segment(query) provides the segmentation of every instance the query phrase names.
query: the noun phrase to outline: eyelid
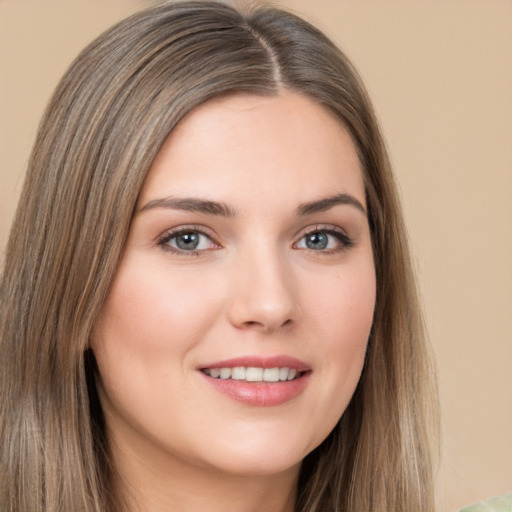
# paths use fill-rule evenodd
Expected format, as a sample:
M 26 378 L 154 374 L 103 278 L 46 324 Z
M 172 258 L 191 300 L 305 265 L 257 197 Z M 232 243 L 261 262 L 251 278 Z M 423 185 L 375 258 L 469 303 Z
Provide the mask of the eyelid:
M 330 231 L 339 233 L 348 236 L 345 229 L 344 229 L 339 226 L 332 224 L 317 223 L 307 227 L 302 230 L 302 236 L 309 233 L 320 231 Z
M 314 224 L 303 229 L 299 232 L 298 237 L 300 239 L 306 235 L 318 232 L 322 232 L 333 233 L 339 235 L 348 239 L 351 239 L 346 230 L 340 227 L 332 224 Z

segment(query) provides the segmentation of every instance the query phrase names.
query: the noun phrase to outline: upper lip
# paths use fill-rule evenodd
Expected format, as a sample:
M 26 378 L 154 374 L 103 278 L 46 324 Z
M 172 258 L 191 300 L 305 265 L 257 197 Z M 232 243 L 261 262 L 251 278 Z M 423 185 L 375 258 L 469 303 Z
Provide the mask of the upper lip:
M 296 358 L 287 355 L 265 356 L 242 356 L 214 362 L 202 365 L 198 369 L 203 370 L 209 368 L 223 368 L 244 367 L 269 368 L 281 368 L 285 367 L 296 370 L 299 372 L 305 372 L 310 370 L 311 368 L 308 364 Z

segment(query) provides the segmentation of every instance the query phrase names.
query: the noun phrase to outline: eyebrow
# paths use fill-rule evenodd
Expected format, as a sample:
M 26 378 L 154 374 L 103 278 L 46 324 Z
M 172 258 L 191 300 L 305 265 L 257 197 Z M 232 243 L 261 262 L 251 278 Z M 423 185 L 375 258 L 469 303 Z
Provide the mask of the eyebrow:
M 145 204 L 138 212 L 146 211 L 158 208 L 171 209 L 196 212 L 211 215 L 226 217 L 234 217 L 236 214 L 235 210 L 228 206 L 226 203 L 195 198 L 179 198 L 167 197 L 152 200 Z M 309 215 L 315 213 L 326 211 L 338 205 L 352 205 L 366 215 L 366 211 L 362 203 L 352 195 L 343 193 L 321 199 L 305 203 L 299 205 L 296 211 L 299 216 Z
M 172 209 L 197 212 L 212 215 L 227 217 L 234 217 L 236 212 L 225 203 L 194 198 L 178 198 L 168 197 L 153 200 L 144 205 L 138 212 L 141 212 L 157 208 Z
M 361 202 L 353 196 L 345 193 L 342 193 L 318 200 L 301 204 L 297 209 L 298 215 L 302 216 L 325 211 L 337 205 L 349 205 L 353 206 L 362 212 L 366 217 L 367 213 L 365 208 Z

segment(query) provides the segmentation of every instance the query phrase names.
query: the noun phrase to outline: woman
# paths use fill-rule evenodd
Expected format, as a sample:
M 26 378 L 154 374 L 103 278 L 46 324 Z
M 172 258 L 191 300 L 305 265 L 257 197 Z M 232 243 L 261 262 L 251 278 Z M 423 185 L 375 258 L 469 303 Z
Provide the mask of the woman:
M 431 372 L 398 202 L 383 142 L 366 91 L 346 58 L 321 32 L 291 14 L 267 7 L 243 10 L 212 2 L 179 2 L 149 8 L 116 25 L 86 48 L 62 79 L 42 121 L 6 253 L 1 286 L 1 464 L 0 505 L 6 511 L 264 510 L 273 511 L 433 511 L 431 448 L 435 411 Z

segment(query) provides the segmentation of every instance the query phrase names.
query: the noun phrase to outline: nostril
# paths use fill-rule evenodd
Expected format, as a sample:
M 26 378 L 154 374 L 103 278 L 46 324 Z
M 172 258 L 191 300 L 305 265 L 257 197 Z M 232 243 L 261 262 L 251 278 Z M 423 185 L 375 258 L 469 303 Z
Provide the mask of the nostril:
M 293 319 L 288 319 L 281 323 L 277 322 L 249 321 L 243 322 L 241 325 L 242 328 L 249 329 L 260 329 L 264 331 L 269 331 L 274 329 L 278 327 L 287 327 L 293 324 Z

